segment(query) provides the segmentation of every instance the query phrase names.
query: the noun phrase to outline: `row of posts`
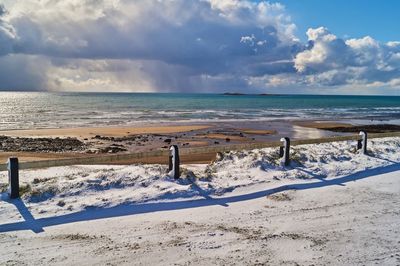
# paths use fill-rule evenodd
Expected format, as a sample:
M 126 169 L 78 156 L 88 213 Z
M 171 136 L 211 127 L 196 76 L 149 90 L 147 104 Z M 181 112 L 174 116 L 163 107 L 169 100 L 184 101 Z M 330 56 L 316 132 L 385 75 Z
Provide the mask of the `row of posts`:
M 283 145 L 280 146 L 280 150 L 279 155 L 281 159 L 281 164 L 285 166 L 289 166 L 290 164 L 290 155 L 289 157 L 290 151 L 290 138 L 286 137 L 280 139 Z M 362 154 L 367 154 L 367 132 L 365 131 L 360 131 L 359 135 L 362 137 L 357 142 L 357 150 L 361 150 Z
M 8 161 L 8 169 L 9 185 L 8 194 L 11 199 L 19 198 L 19 167 L 18 158 L 14 157 L 10 157 Z M 180 178 L 180 163 L 179 150 L 177 145 L 171 145 L 170 148 L 168 170 L 168 175 L 176 179 Z M 281 159 L 281 164 L 284 166 L 290 166 L 290 138 L 285 137 L 280 139 L 282 145 L 280 146 L 279 155 Z M 361 135 L 361 139 L 357 143 L 357 149 L 362 151 L 363 154 L 367 154 L 367 132 L 362 131 L 358 134 Z

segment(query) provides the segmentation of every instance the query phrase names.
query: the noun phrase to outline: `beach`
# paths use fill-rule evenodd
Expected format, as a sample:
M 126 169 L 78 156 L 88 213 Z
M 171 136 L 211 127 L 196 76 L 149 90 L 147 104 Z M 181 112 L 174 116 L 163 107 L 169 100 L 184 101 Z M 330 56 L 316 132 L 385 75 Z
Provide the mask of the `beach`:
M 271 121 L 266 123 L 262 122 L 199 123 L 193 124 L 183 123 L 157 126 L 115 127 L 90 127 L 45 129 L 15 130 L 0 131 L 0 163 L 5 163 L 10 156 L 18 156 L 21 161 L 29 161 L 94 156 L 92 155 L 121 154 L 167 150 L 170 145 L 176 145 L 181 149 L 200 147 L 214 147 L 241 144 L 251 144 L 278 141 L 282 137 L 289 137 L 293 140 L 304 139 L 316 139 L 326 137 L 351 135 L 356 134 L 364 128 L 371 132 L 393 132 L 400 131 L 400 126 L 382 124 L 361 126 L 331 121 Z M 191 156 L 186 155 L 181 158 L 183 163 L 208 163 L 215 159 L 216 153 L 205 152 Z M 167 158 L 161 157 L 147 157 L 141 159 L 119 162 L 124 164 L 137 163 L 167 163 Z
M 215 146 L 242 143 L 252 143 L 279 140 L 282 135 L 293 137 L 298 135 L 316 138 L 324 136 L 337 135 L 329 132 L 309 127 L 304 127 L 285 122 L 271 122 L 267 124 L 253 122 L 249 125 L 241 123 L 219 123 L 198 125 L 180 125 L 140 127 L 67 128 L 57 129 L 18 130 L 0 131 L 0 136 L 5 136 L 1 148 L 5 152 L 0 152 L 0 162 L 5 162 L 11 154 L 17 156 L 22 161 L 92 156 L 93 154 L 126 153 L 132 153 L 168 149 L 169 145 L 175 144 L 182 148 Z M 182 158 L 184 163 L 209 162 L 215 158 L 215 153 L 206 153 L 195 157 L 189 156 Z M 129 161 L 125 163 L 133 163 L 137 162 L 148 163 L 153 162 L 166 163 L 166 158 L 146 158 L 146 160 L 138 161 Z
M 283 137 L 294 139 L 314 139 L 333 136 L 353 135 L 364 129 L 371 133 L 400 131 L 400 122 L 398 118 L 400 107 L 400 97 L 361 96 L 276 95 L 214 94 L 190 94 L 178 93 L 168 94 L 156 93 L 152 94 L 138 93 L 94 93 L 0 92 L 0 163 L 4 163 L 9 156 L 16 155 L 22 161 L 92 156 L 97 155 L 149 152 L 168 149 L 170 145 L 177 145 L 181 149 L 205 147 L 216 147 L 224 145 L 249 144 L 278 141 Z M 216 155 L 212 153 L 205 153 L 201 155 L 182 157 L 184 163 L 203 163 L 212 161 Z M 148 158 L 144 160 L 132 160 L 123 163 L 166 163 L 165 158 Z
M 32 110 L 38 117 L 50 110 L 56 110 L 53 120 L 47 121 L 44 117 L 53 117 L 51 112 L 41 119 L 33 118 L 31 125 L 25 114 L 3 113 L 0 134 L 0 165 L 4 171 L 8 157 L 19 157 L 20 198 L 11 200 L 8 195 L 8 172 L 0 172 L 0 265 L 57 264 L 70 265 L 80 263 L 90 257 L 86 264 L 115 265 L 274 265 L 379 264 L 396 265 L 400 262 L 398 201 L 400 194 L 399 172 L 400 126 L 396 119 L 397 103 L 390 107 L 375 107 L 375 116 L 366 115 L 362 106 L 346 118 L 339 118 L 340 108 L 321 109 L 323 98 L 317 97 L 315 109 L 262 109 L 264 104 L 271 104 L 270 98 L 247 98 L 259 104 L 259 109 L 233 110 L 231 105 L 242 104 L 240 98 L 227 99 L 221 96 L 207 96 L 207 101 L 225 103 L 223 110 L 193 110 L 186 102 L 182 111 L 166 107 L 132 111 L 126 102 L 127 110 L 122 111 L 117 103 L 122 96 L 111 96 L 110 111 L 98 106 L 110 99 L 101 94 L 90 98 L 101 111 L 92 111 L 87 99 L 75 106 L 74 113 L 65 113 L 57 95 L 55 103 Z M 180 152 L 180 178 L 174 179 L 168 169 L 170 145 L 176 145 Z M 292 142 L 289 165 L 284 166 L 277 145 L 282 137 L 289 137 Z M 366 155 L 357 148 L 357 139 L 361 130 L 367 131 L 370 137 Z M 182 98 L 194 104 L 204 104 L 204 97 L 178 96 L 165 101 L 172 105 Z M 150 103 L 164 101 L 164 96 L 144 96 Z M 77 95 L 67 96 L 70 109 Z M 29 162 L 45 160 L 31 169 Z M 378 138 L 373 138 L 373 133 L 389 133 Z M 285 102 L 303 98 L 290 98 L 278 100 Z M 63 159 L 69 159 L 75 163 L 63 164 Z M 58 168 L 51 162 L 62 162 Z M 334 104 L 338 104 L 344 99 L 338 98 Z M 50 97 L 46 94 L 37 97 Z
M 134 265 L 191 266 L 226 265 L 251 266 L 400 265 L 400 42 L 399 19 L 400 1 L 189 0 L 79 1 L 0 0 L 0 266 L 45 265 L 102 265 L 107 266 Z

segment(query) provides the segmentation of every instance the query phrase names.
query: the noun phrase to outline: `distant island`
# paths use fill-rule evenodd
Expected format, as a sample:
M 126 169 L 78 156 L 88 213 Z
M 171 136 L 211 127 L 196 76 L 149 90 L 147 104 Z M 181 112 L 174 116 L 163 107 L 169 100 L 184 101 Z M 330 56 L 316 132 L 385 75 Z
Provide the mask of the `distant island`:
M 246 95 L 247 94 L 239 93 L 225 92 L 227 93 L 223 93 L 223 95 L 236 96 Z
M 232 96 L 242 96 L 246 95 L 259 96 L 278 96 L 281 94 L 270 94 L 266 93 L 256 94 L 247 94 L 243 93 L 229 92 L 225 92 L 227 93 L 223 93 L 223 95 Z

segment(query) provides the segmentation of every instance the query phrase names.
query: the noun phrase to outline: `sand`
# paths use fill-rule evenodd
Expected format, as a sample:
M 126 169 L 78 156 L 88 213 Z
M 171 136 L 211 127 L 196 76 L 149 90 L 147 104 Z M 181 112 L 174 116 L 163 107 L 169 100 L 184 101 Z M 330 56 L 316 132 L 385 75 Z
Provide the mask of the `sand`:
M 249 139 L 248 138 L 236 135 L 232 135 L 219 133 L 210 133 L 212 134 L 198 135 L 197 136 L 197 137 L 202 138 L 212 139 L 223 140 L 225 141 L 227 139 L 241 142 L 245 141 L 249 141 Z
M 242 132 L 246 134 L 257 135 L 270 135 L 275 134 L 278 132 L 275 130 L 265 130 L 249 129 L 241 129 Z
M 351 127 L 354 125 L 347 123 L 343 123 L 331 121 L 299 121 L 301 122 L 296 122 L 294 123 L 295 125 L 309 128 L 321 129 L 325 129 L 341 127 Z
M 203 130 L 210 128 L 210 125 L 179 125 L 177 126 L 138 127 L 109 127 L 95 128 L 47 129 L 25 130 L 0 131 L 0 135 L 4 135 L 14 137 L 71 137 L 75 137 L 81 139 L 90 139 L 97 135 L 111 137 L 122 137 L 130 135 L 151 134 L 170 134 Z M 9 157 L 17 156 L 20 161 L 33 161 L 77 157 L 94 156 L 91 154 L 66 152 L 62 153 L 50 152 L 0 152 L 0 163 L 5 163 Z M 215 154 L 206 153 L 193 156 L 182 156 L 183 162 L 190 163 L 201 163 L 208 162 L 215 158 Z M 126 161 L 125 164 L 138 163 L 165 163 L 165 158 L 156 157 L 137 160 Z M 191 147 L 206 146 L 210 144 L 207 141 L 186 139 L 178 139 L 183 143 L 188 144 L 187 147 Z M 158 148 L 160 148 L 166 144 L 162 143 Z M 154 149 L 153 145 L 147 150 Z
M 87 156 L 86 154 L 78 153 L 59 153 L 37 152 L 0 152 L 0 163 L 6 163 L 9 157 L 18 157 L 18 158 L 20 162 L 33 161 L 49 160 L 56 159 L 72 158 L 77 157 L 82 157 Z
M 281 136 L 288 136 L 294 139 L 315 138 L 334 135 L 340 135 L 340 133 L 321 130 L 340 126 L 349 127 L 352 125 L 342 123 L 314 121 L 302 121 L 290 126 L 290 123 L 282 124 L 281 122 L 264 124 L 265 123 L 229 124 L 224 124 L 218 123 L 207 125 L 177 125 L 142 127 L 112 127 L 57 129 L 20 130 L 6 131 L 0 131 L 0 136 L 5 135 L 15 137 L 75 137 L 88 144 L 87 150 L 82 152 L 4 152 L 0 152 L 0 163 L 5 163 L 10 156 L 18 156 L 21 161 L 31 161 L 62 158 L 80 157 L 97 155 L 95 153 L 100 151 L 99 155 L 108 153 L 101 152 L 102 149 L 107 148 L 115 144 L 122 145 L 125 150 L 118 153 L 133 153 L 165 149 L 170 145 L 177 145 L 182 149 L 194 147 L 202 147 L 220 145 L 227 145 L 241 143 L 265 142 L 279 140 Z M 216 158 L 214 153 L 205 153 L 194 156 L 185 156 L 181 158 L 183 163 L 207 163 Z M 124 142 L 94 138 L 97 134 L 102 137 L 123 138 L 132 135 L 140 135 L 144 137 L 141 140 L 135 141 L 128 140 Z M 160 158 L 156 157 L 137 160 L 132 160 L 123 162 L 127 164 L 136 163 L 165 163 L 165 158 Z M 171 139 L 171 142 L 165 142 L 166 139 Z M 148 141 L 141 141 L 148 137 Z M 230 142 L 225 142 L 228 137 Z
M 18 157 L 20 162 L 37 161 L 71 158 L 92 156 L 94 155 L 79 153 L 39 153 L 17 152 L 0 152 L 0 164 L 6 163 L 9 157 Z M 180 158 L 182 163 L 208 163 L 215 159 L 217 153 L 211 152 L 206 152 L 202 153 L 188 155 L 181 155 Z M 118 161 L 118 165 L 126 165 L 138 163 L 151 164 L 168 164 L 168 157 L 159 157 L 155 156 L 153 157 L 149 157 L 137 159 L 132 159 L 124 161 Z M 196 143 L 192 146 L 196 148 Z
M 169 125 L 167 126 L 137 127 L 111 127 L 46 129 L 22 130 L 0 131 L 0 136 L 3 135 L 14 137 L 46 137 L 51 138 L 62 137 L 74 137 L 89 144 L 88 150 L 107 147 L 114 143 L 121 144 L 131 153 L 161 149 L 171 144 L 177 144 L 180 148 L 201 147 L 205 147 L 211 145 L 217 145 L 214 140 L 218 140 L 222 144 L 227 144 L 253 141 L 249 138 L 239 136 L 240 133 L 250 134 L 256 137 L 274 133 L 276 131 L 268 130 L 261 130 L 248 128 L 242 129 L 239 127 L 235 129 L 228 129 L 228 133 L 213 133 L 214 129 L 218 132 L 224 132 L 223 125 Z M 0 152 L 0 163 L 5 163 L 9 157 L 16 156 L 22 161 L 33 161 L 51 159 L 92 156 L 94 155 L 83 152 L 38 152 Z M 131 145 L 130 146 L 125 143 L 110 141 L 106 141 L 103 139 L 92 139 L 97 135 L 104 137 L 124 137 L 132 135 L 144 135 L 153 133 L 154 137 L 149 141 Z M 215 153 L 204 153 L 193 156 L 181 156 L 182 163 L 207 163 L 215 159 Z M 158 157 L 135 160 L 130 160 L 122 163 L 128 164 L 135 163 L 166 163 L 166 159 Z M 173 141 L 169 143 L 163 142 L 165 138 L 169 138 Z M 230 138 L 230 142 L 226 142 L 226 138 Z M 231 135 L 232 130 L 237 135 Z M 210 130 L 212 133 L 207 134 Z M 102 142 L 104 144 L 97 144 Z
M 142 127 L 114 127 L 72 128 L 48 129 L 20 130 L 0 131 L 0 135 L 12 136 L 19 137 L 71 137 L 88 138 L 93 137 L 97 135 L 115 137 L 119 137 L 128 135 L 149 134 L 169 134 L 183 132 L 187 132 L 197 130 L 206 129 L 210 127 L 209 125 L 178 125 L 174 126 L 170 125 L 168 126 Z

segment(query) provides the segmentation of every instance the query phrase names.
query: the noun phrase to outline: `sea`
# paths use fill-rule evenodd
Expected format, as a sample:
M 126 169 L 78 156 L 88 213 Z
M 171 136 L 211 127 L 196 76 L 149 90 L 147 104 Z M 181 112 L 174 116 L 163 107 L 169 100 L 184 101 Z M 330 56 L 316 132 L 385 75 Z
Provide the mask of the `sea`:
M 44 92 L 0 92 L 0 130 L 79 127 L 144 125 L 164 123 L 186 123 L 252 121 L 307 120 L 352 121 L 382 123 L 400 123 L 400 96 L 335 96 L 313 95 L 240 95 L 206 94 L 158 93 L 66 93 Z

